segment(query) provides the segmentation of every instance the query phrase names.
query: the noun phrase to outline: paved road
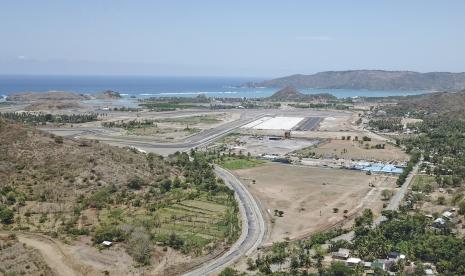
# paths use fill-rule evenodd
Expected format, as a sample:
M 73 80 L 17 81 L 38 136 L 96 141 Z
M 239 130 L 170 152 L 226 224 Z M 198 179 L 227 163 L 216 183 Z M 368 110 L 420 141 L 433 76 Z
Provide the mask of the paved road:
M 385 210 L 397 210 L 399 207 L 406 194 L 414 176 L 416 174 L 421 163 L 421 162 L 417 163 L 407 177 L 404 183 L 401 187 L 396 193 L 390 200 Z M 354 230 L 345 234 L 339 236 L 331 240 L 333 241 L 342 240 L 351 241 L 354 237 Z M 373 227 L 378 226 L 382 222 L 386 220 L 386 217 L 380 216 L 374 220 Z
M 114 130 L 95 127 L 79 128 L 41 128 L 42 130 L 54 133 L 65 137 L 72 138 L 81 136 L 94 137 L 99 140 L 104 142 L 117 144 L 125 146 L 129 146 L 140 147 L 150 151 L 157 152 L 158 149 L 172 149 L 170 152 L 189 150 L 189 149 L 206 145 L 224 136 L 240 127 L 264 116 L 263 113 L 254 113 L 250 116 L 244 117 L 238 120 L 221 125 L 215 128 L 209 129 L 188 137 L 181 142 L 173 143 L 163 143 L 155 142 L 149 137 L 119 137 L 111 134 Z
M 410 186 L 413 178 L 415 174 L 417 174 L 421 162 L 417 163 L 407 177 L 404 183 L 396 193 L 390 200 L 388 206 L 384 209 L 393 211 L 398 209 Z M 376 226 L 380 224 L 382 222 L 386 220 L 387 219 L 383 216 L 379 216 L 374 222 L 375 227 Z
M 228 251 L 218 258 L 212 260 L 204 264 L 192 271 L 185 274 L 185 276 L 196 276 L 207 275 L 217 273 L 226 267 L 230 265 L 243 256 L 247 256 L 257 249 L 262 242 L 266 232 L 266 224 L 262 213 L 257 203 L 253 197 L 243 184 L 233 175 L 227 171 L 215 165 L 215 171 L 217 175 L 223 179 L 228 186 L 236 192 L 236 197 L 238 201 L 242 219 L 242 233 L 240 237 L 231 247 Z
M 304 123 L 300 126 L 299 125 L 298 130 L 303 131 L 307 131 L 314 130 L 318 124 L 322 121 L 323 118 L 319 117 L 309 117 L 311 118 L 307 118 Z

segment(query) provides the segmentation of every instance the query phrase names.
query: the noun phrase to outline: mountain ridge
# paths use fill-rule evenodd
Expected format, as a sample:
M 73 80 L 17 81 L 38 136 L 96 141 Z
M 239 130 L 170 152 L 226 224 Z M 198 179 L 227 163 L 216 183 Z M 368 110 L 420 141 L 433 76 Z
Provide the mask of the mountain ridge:
M 345 71 L 325 71 L 309 75 L 301 74 L 296 74 L 292 75 L 259 82 L 250 82 L 244 85 L 248 87 L 279 87 L 293 86 L 299 88 L 345 89 L 389 90 L 413 90 L 438 91 L 442 90 L 455 91 L 465 89 L 465 72 L 458 73 L 444 72 L 431 72 L 423 73 L 412 71 L 363 70 L 347 70 Z

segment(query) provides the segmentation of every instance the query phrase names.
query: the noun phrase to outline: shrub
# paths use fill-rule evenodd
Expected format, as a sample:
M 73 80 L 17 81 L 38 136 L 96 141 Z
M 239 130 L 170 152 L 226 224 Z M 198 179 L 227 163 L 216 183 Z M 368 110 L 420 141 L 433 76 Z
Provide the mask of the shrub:
M 59 144 L 62 144 L 64 140 L 62 136 L 55 136 L 54 139 L 55 142 Z
M 125 236 L 123 232 L 119 227 L 111 226 L 102 226 L 98 228 L 97 228 L 94 233 L 94 242 L 97 244 L 101 243 L 104 241 L 121 241 L 125 240 Z
M 13 222 L 14 216 L 14 212 L 11 210 L 5 207 L 0 205 L 0 221 L 4 224 L 10 224 Z
M 127 184 L 129 188 L 135 190 L 139 190 L 145 183 L 139 178 L 134 178 L 130 180 L 129 180 L 128 184 Z

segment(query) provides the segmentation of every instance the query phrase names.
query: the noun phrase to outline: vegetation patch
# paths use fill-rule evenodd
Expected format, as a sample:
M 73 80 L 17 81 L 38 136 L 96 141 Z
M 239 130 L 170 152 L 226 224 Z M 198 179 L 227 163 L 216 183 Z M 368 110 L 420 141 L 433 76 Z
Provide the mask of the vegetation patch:
M 180 117 L 178 118 L 167 118 L 155 120 L 158 122 L 169 123 L 187 124 L 190 125 L 202 124 L 200 123 L 207 124 L 213 124 L 221 122 L 221 120 L 215 115 L 201 115 L 199 116 Z
M 0 229 L 41 232 L 70 242 L 78 236 L 90 236 L 95 246 L 100 247 L 103 241 L 119 242 L 135 260 L 142 265 L 149 264 L 156 244 L 173 248 L 185 254 L 204 255 L 219 247 L 235 242 L 240 233 L 240 224 L 238 208 L 233 192 L 213 172 L 209 155 L 199 152 L 177 153 L 166 158 L 152 154 L 145 154 L 129 148 L 118 148 L 96 142 L 64 139 L 57 141 L 56 136 L 47 134 L 30 127 L 8 123 L 0 119 L 0 223 Z
M 227 169 L 232 170 L 244 169 L 256 167 L 266 163 L 266 161 L 256 159 L 252 158 L 229 157 L 228 157 L 225 158 L 219 162 L 219 165 Z

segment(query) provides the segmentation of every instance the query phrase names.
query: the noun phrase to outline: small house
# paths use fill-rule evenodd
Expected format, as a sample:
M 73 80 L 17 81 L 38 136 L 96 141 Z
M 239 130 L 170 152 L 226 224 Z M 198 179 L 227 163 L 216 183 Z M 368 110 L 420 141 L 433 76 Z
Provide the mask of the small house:
M 444 219 L 442 218 L 437 218 L 437 219 L 433 221 L 432 226 L 435 228 L 440 228 L 444 227 L 445 223 L 446 223 Z
M 103 241 L 101 244 L 107 247 L 110 247 L 112 244 L 112 242 L 110 241 Z
M 391 252 L 388 254 L 388 258 L 391 259 L 396 259 L 398 258 L 400 254 L 397 252 Z
M 435 275 L 432 269 L 425 269 L 425 275 L 430 276 Z
M 350 250 L 348 249 L 342 248 L 338 248 L 340 249 L 336 252 L 333 252 L 332 255 L 333 258 L 336 259 L 346 260 L 348 259 L 350 254 Z
M 371 267 L 373 270 L 380 269 L 384 271 L 386 270 L 386 265 L 384 261 L 382 260 L 376 259 L 378 260 L 376 260 L 372 262 Z
M 346 264 L 349 266 L 355 266 L 361 263 L 363 261 L 359 258 L 358 258 L 350 257 L 352 258 L 348 258 L 346 261 Z
M 453 216 L 454 215 L 453 213 L 449 211 L 446 211 L 442 213 L 442 217 L 443 217 L 450 220 Z

